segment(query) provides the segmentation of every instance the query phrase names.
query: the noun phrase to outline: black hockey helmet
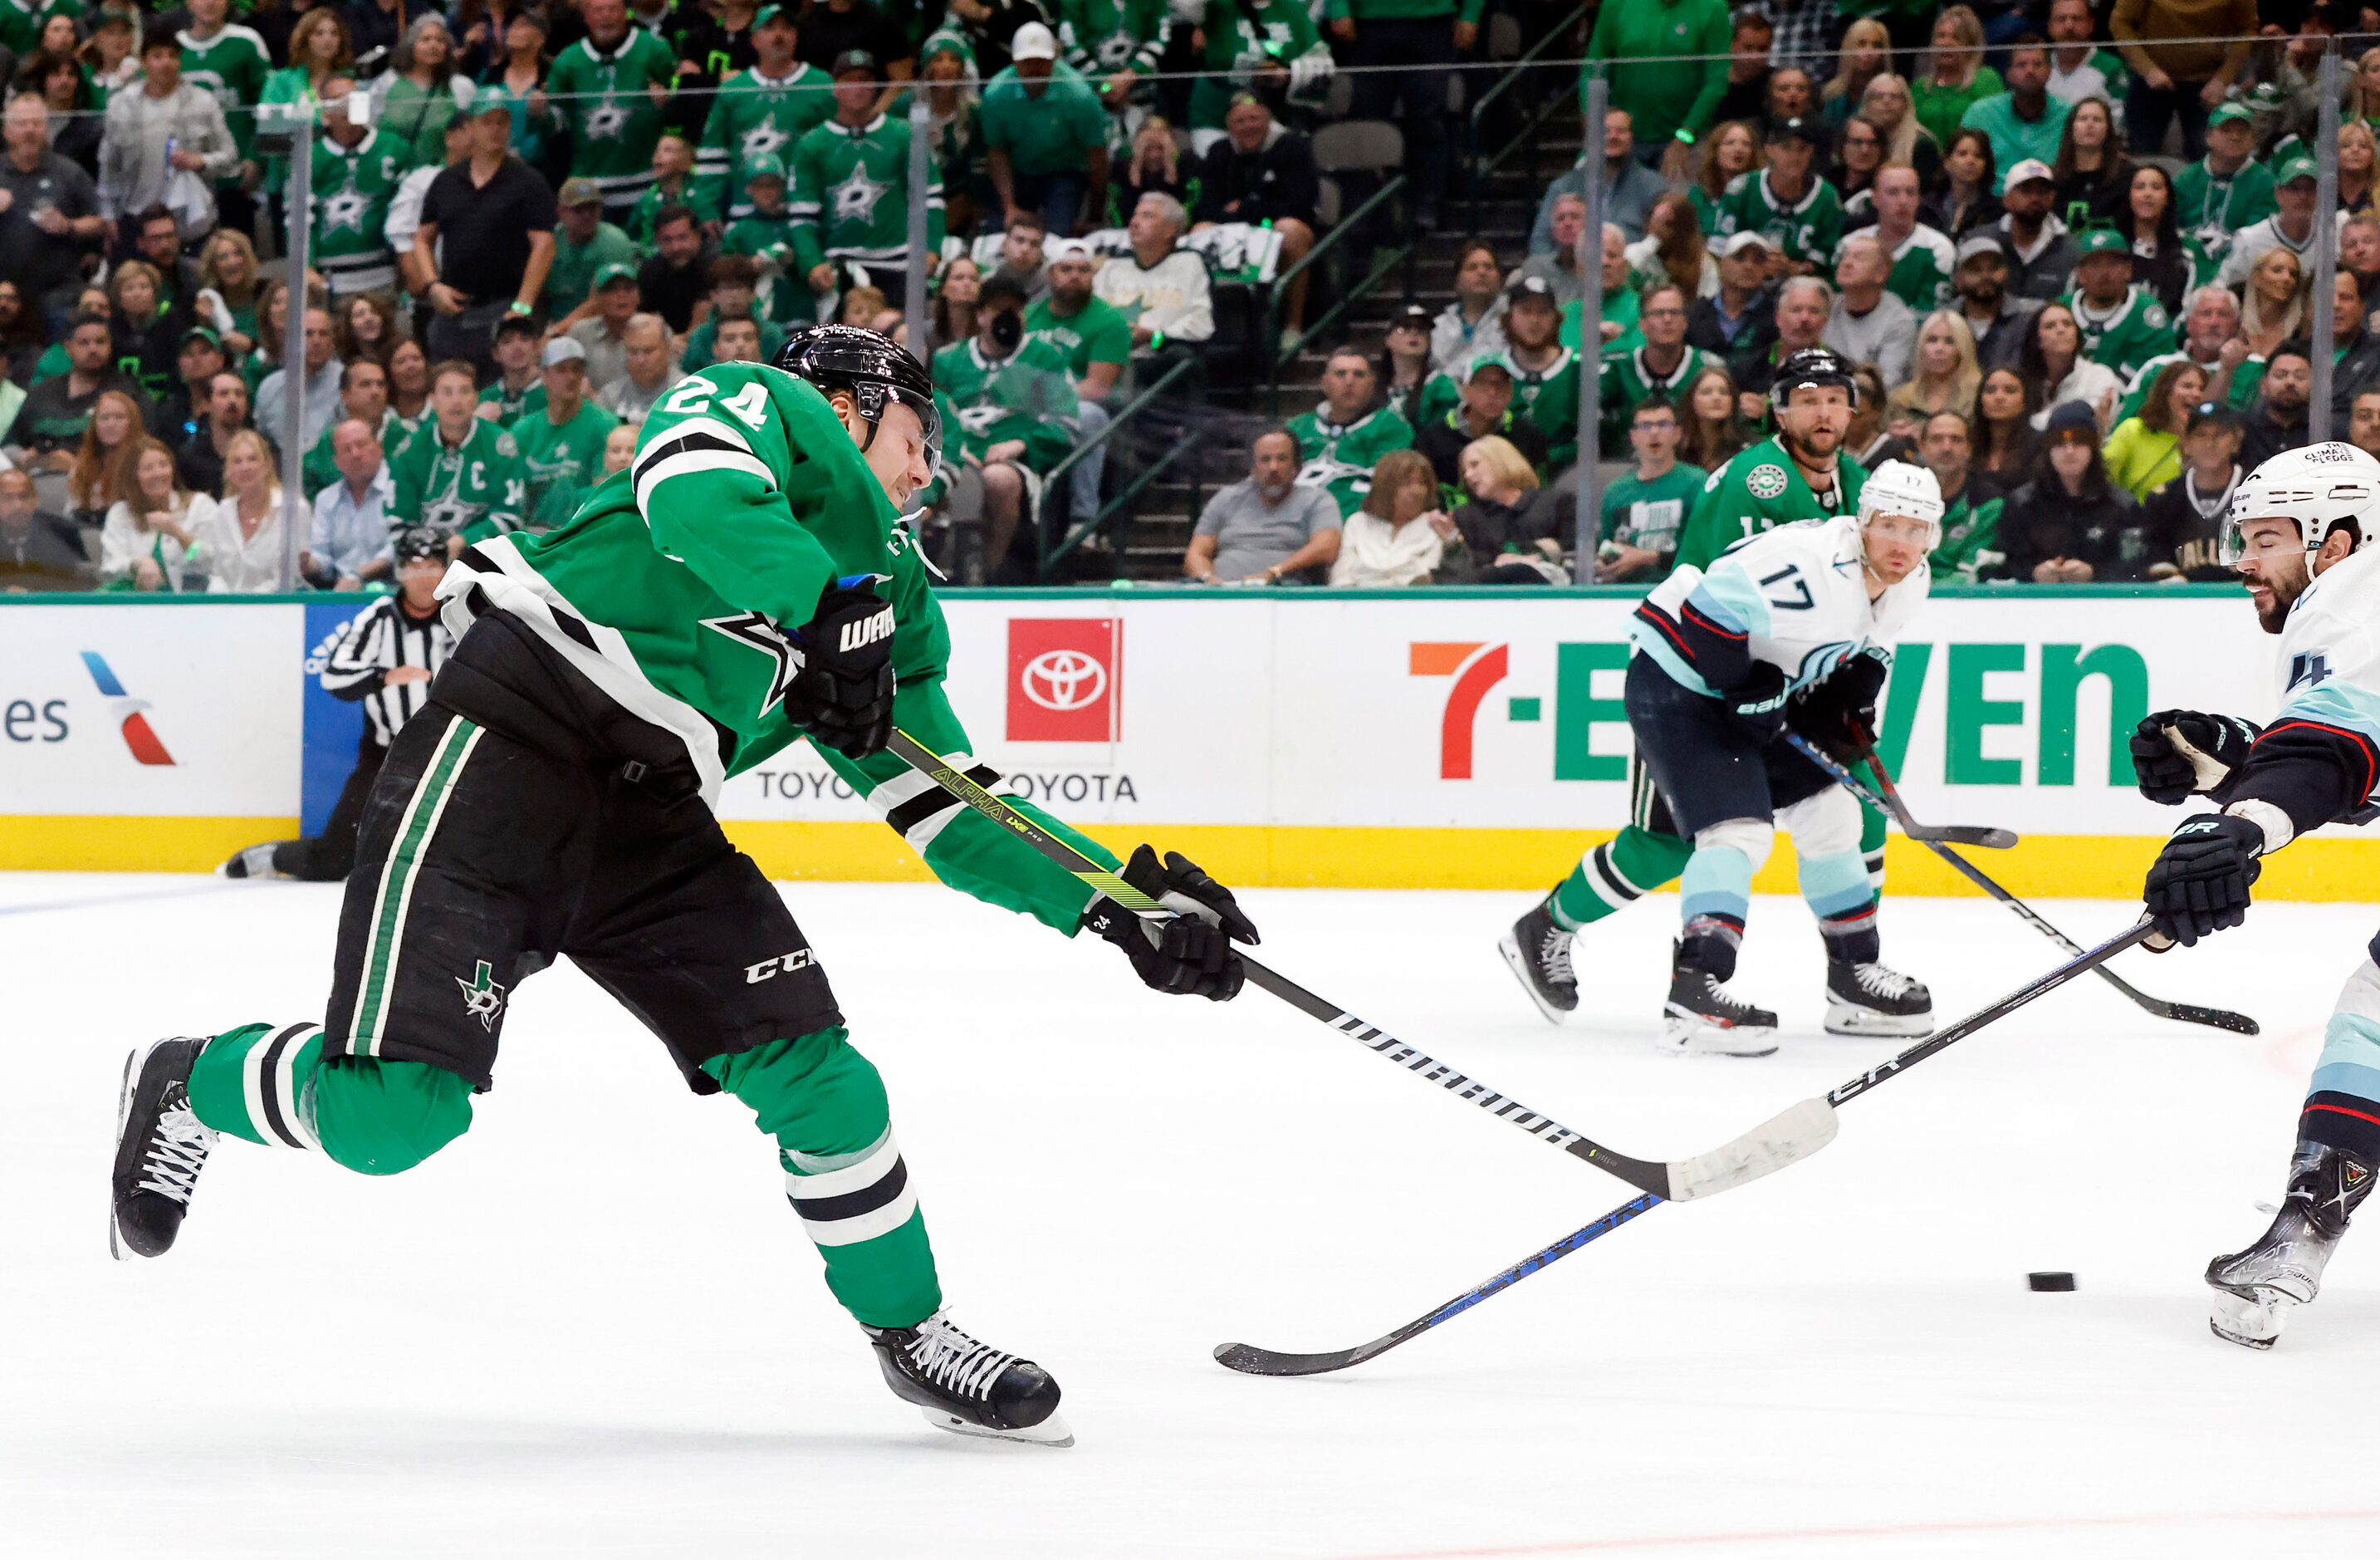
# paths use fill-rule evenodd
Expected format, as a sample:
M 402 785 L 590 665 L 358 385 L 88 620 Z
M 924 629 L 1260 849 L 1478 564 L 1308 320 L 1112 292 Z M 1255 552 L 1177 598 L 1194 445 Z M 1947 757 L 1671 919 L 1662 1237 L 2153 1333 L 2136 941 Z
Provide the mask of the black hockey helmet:
M 448 555 L 448 538 L 451 532 L 431 525 L 416 525 L 403 529 L 394 540 L 393 552 L 398 565 L 420 559 L 430 558 L 443 561 Z
M 1859 390 L 1850 366 L 1833 350 L 1822 347 L 1794 350 L 1779 365 L 1770 390 L 1771 408 L 1781 410 L 1789 404 L 1792 390 L 1807 386 L 1836 386 L 1844 390 L 1853 408 L 1858 405 Z
M 856 326 L 832 323 L 805 327 L 793 332 L 781 350 L 775 366 L 825 392 L 842 389 L 853 396 L 857 412 L 869 427 L 861 450 L 869 448 L 888 398 L 908 405 L 920 420 L 929 466 L 940 467 L 941 428 L 930 375 L 920 362 L 881 333 Z

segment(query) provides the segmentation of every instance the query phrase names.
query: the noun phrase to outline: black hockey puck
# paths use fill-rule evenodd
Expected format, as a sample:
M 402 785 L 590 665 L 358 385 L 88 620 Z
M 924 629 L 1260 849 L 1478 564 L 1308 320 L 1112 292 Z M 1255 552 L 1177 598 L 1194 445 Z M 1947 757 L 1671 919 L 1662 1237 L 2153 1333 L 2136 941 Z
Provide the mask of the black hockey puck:
M 2034 1292 L 2073 1292 L 2076 1286 L 2074 1275 L 2068 1272 L 2036 1272 L 2028 1274 L 2028 1287 Z

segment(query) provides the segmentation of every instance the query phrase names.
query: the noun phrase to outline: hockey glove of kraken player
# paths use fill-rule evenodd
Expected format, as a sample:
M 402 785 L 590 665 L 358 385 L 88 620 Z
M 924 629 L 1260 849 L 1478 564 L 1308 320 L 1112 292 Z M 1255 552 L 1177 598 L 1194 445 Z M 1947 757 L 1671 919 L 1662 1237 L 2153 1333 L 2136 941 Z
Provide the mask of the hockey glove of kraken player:
M 2256 823 L 2226 813 L 2192 817 L 2177 828 L 2147 874 L 2144 891 L 2145 907 L 2158 933 L 2188 946 L 2216 931 L 2242 924 L 2250 900 L 2250 889 L 2262 870 L 2258 859 L 2266 836 Z
M 1755 663 L 1747 682 L 1733 689 L 1722 690 L 1718 696 L 1723 709 L 1737 727 L 1757 746 L 1764 748 L 1776 739 L 1785 725 L 1788 701 L 1785 680 L 1779 668 L 1767 663 Z
M 785 692 L 784 706 L 788 718 L 812 738 L 856 760 L 883 750 L 891 737 L 895 680 L 891 660 L 895 624 L 892 606 L 868 589 L 837 584 L 822 595 L 816 614 L 796 637 L 800 664 Z
M 1241 989 L 1245 972 L 1231 944 L 1235 941 L 1254 945 L 1260 940 L 1257 932 L 1228 890 L 1183 855 L 1168 852 L 1161 865 L 1152 847 L 1140 845 L 1119 874 L 1133 886 L 1179 914 L 1167 921 L 1146 920 L 1103 896 L 1093 901 L 1082 923 L 1122 949 L 1146 984 L 1168 994 L 1201 995 L 1216 1001 L 1231 1000 Z
M 1887 673 L 1887 663 L 1878 655 L 1864 652 L 1846 658 L 1828 677 L 1802 693 L 1789 703 L 1787 720 L 1791 727 L 1817 746 L 1847 760 L 1856 760 L 1859 749 L 1876 725 L 1876 704 Z
M 2249 749 L 2262 732 L 2252 724 L 2237 717 L 2179 710 L 2154 713 L 2140 723 L 2129 743 L 2139 787 L 2146 798 L 2163 805 L 2177 805 L 2193 794 L 2210 793 L 2246 760 Z

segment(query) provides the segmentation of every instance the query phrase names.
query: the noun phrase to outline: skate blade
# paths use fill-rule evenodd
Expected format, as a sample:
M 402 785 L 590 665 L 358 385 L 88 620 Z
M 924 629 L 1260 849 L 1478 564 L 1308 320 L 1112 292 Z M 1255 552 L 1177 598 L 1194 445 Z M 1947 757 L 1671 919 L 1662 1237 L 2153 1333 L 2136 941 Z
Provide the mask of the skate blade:
M 146 1058 L 161 1042 L 153 1041 L 135 1048 L 128 1056 L 120 1086 L 118 1110 L 115 1140 L 116 1153 L 111 1156 L 110 1200 L 108 1213 L 108 1238 L 111 1256 L 118 1261 L 129 1261 L 137 1255 L 123 1245 L 119 1237 L 115 1196 L 113 1165 L 121 1153 L 132 1087 Z
M 1055 1413 L 1037 1425 L 1012 1430 L 998 1430 L 978 1424 L 939 1408 L 921 1407 L 921 1412 L 929 1423 L 941 1430 L 965 1436 L 1058 1448 L 1071 1447 L 1075 1443 L 1074 1433 L 1062 1416 Z
M 1934 1033 L 1935 1026 L 1931 1012 L 1916 1015 L 1888 1015 L 1830 1004 L 1824 1025 L 1826 1033 L 1845 1037 L 1923 1038 Z
M 1710 1055 L 1754 1058 L 1774 1054 L 1779 1047 L 1774 1026 L 1720 1026 L 1709 1024 L 1698 1018 L 1672 1013 L 1665 1016 L 1656 1045 L 1665 1055 Z
M 1499 950 L 1526 994 L 1548 1022 L 1558 1026 L 1563 1024 L 1568 1013 L 1547 1000 L 1539 991 L 1529 971 L 1528 963 L 1514 936 L 1509 932 L 1499 940 Z
M 2210 1332 L 2226 1341 L 2256 1350 L 2271 1350 L 2286 1325 L 2289 1310 L 2300 1302 L 2294 1298 L 2276 1289 L 2259 1287 L 2249 1293 L 2217 1289 L 2209 1319 Z

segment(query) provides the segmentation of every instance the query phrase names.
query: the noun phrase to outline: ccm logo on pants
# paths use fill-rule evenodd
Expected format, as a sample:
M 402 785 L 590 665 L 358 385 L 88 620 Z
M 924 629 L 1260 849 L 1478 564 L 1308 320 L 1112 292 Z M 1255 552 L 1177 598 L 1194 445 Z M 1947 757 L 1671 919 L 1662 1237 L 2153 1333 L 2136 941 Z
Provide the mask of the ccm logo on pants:
M 746 968 L 747 984 L 757 984 L 773 978 L 781 971 L 788 972 L 812 967 L 816 961 L 812 950 L 803 948 Z

